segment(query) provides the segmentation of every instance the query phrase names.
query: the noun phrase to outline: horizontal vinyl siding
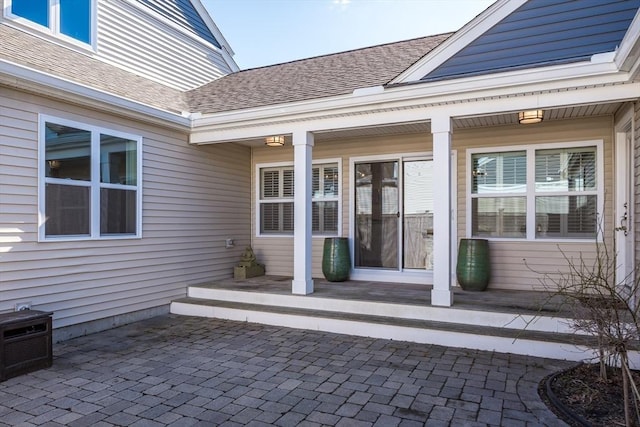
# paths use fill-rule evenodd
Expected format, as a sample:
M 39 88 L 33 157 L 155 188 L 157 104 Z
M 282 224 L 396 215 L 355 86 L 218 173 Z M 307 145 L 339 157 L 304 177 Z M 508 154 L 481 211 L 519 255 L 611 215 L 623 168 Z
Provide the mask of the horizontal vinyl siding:
M 0 312 L 12 310 L 16 302 L 31 301 L 34 309 L 54 311 L 54 327 L 61 327 L 165 305 L 174 299 L 186 295 L 186 285 L 230 277 L 245 246 L 250 243 L 249 223 L 250 219 L 250 149 L 238 145 L 194 146 L 188 144 L 186 135 L 112 117 L 12 91 L 0 89 L 0 227 Z M 143 239 L 138 239 L 37 243 L 37 112 L 143 136 Z M 236 240 L 236 248 L 224 249 L 227 237 Z
M 313 160 L 328 159 L 342 159 L 341 177 L 342 181 L 342 226 L 341 237 L 349 237 L 349 190 L 350 158 L 355 157 L 402 153 L 431 152 L 431 134 L 426 135 L 407 135 L 390 138 L 360 138 L 344 140 L 317 142 L 313 149 Z M 256 237 L 255 220 L 255 203 L 252 207 L 252 224 L 253 246 L 259 261 L 265 263 L 267 274 L 273 274 L 291 276 L 293 272 L 293 237 Z M 255 174 L 255 165 L 260 163 L 287 162 L 293 163 L 293 148 L 289 146 L 276 148 L 268 147 L 254 148 L 253 153 L 254 164 L 251 172 Z M 319 278 L 323 277 L 321 265 L 324 240 L 324 236 L 314 236 L 312 247 L 313 260 L 312 265 L 312 276 Z M 255 179 L 252 185 L 252 200 L 255 200 Z
M 483 74 L 500 70 L 520 69 L 527 67 L 588 60 L 591 55 L 615 51 L 623 38 L 640 5 L 640 1 L 636 0 L 599 1 L 595 0 L 569 1 L 563 0 L 531 0 L 526 3 L 462 49 L 422 79 L 429 80 Z
M 198 42 L 168 26 L 159 24 L 152 18 L 144 15 L 134 7 L 121 2 L 100 1 L 98 11 L 98 36 L 97 51 L 99 57 L 156 81 L 181 90 L 186 90 L 194 88 L 231 72 L 219 49 Z
M 529 126 L 518 125 L 453 131 L 453 149 L 457 151 L 457 222 L 458 238 L 466 237 L 466 175 L 467 149 L 481 147 L 492 147 L 604 139 L 605 199 L 613 194 L 612 161 L 612 119 L 608 117 L 577 120 L 569 120 L 550 122 Z M 489 287 L 505 289 L 540 289 L 542 273 L 556 273 L 566 270 L 567 265 L 562 254 L 577 261 L 581 255 L 586 262 L 593 261 L 595 254 L 589 244 L 528 241 L 491 241 L 491 252 L 493 276 Z M 313 160 L 342 158 L 342 237 L 349 236 L 349 171 L 351 158 L 387 154 L 432 152 L 431 134 L 420 135 L 403 135 L 379 138 L 361 138 L 338 141 L 317 142 L 313 149 Z M 291 276 L 293 272 L 293 237 L 255 237 L 255 203 L 252 207 L 252 226 L 253 246 L 260 262 L 264 262 L 268 273 Z M 256 164 L 276 162 L 293 162 L 293 149 L 289 146 L 279 148 L 260 147 L 253 149 L 253 175 Z M 313 277 L 322 277 L 321 267 L 323 238 L 316 236 L 313 240 Z M 611 242 L 612 204 L 606 201 L 605 224 L 607 242 Z M 255 176 L 252 186 L 252 200 L 255 200 Z
M 547 122 L 535 125 L 518 125 L 493 128 L 472 129 L 454 132 L 454 148 L 458 148 L 458 238 L 467 237 L 466 223 L 467 211 L 466 201 L 467 193 L 466 185 L 467 155 L 466 150 L 470 148 L 515 146 L 532 144 L 598 140 L 604 140 L 605 212 L 605 237 L 609 245 L 612 245 L 613 187 L 613 169 L 612 118 L 607 117 Z M 580 255 L 587 261 L 595 259 L 595 248 L 590 242 L 566 243 L 535 241 L 491 241 L 492 278 L 489 287 L 506 289 L 539 288 L 543 286 L 540 273 L 554 274 L 567 271 L 568 264 L 563 258 L 563 254 L 577 262 Z

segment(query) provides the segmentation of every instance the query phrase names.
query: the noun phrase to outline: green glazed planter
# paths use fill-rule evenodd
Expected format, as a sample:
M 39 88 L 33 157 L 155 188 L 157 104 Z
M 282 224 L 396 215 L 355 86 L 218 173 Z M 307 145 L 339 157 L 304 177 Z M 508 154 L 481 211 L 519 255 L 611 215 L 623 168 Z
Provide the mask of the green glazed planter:
M 474 291 L 484 291 L 488 286 L 491 274 L 489 243 L 487 239 L 460 239 L 456 272 L 458 282 L 463 290 Z
M 327 280 L 333 282 L 339 282 L 348 280 L 351 266 L 348 239 L 339 237 L 334 237 L 330 238 L 325 238 L 323 250 L 322 269 L 324 275 Z

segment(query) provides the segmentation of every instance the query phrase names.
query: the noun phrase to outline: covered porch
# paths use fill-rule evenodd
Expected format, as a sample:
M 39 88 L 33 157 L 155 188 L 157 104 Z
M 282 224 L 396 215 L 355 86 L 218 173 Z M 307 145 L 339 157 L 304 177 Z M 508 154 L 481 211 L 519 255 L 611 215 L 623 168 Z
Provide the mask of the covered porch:
M 352 278 L 362 282 L 412 283 L 421 286 L 423 304 L 440 307 L 456 307 L 463 295 L 456 291 L 455 265 L 459 238 L 475 237 L 472 200 L 473 153 L 521 151 L 531 146 L 549 150 L 594 146 L 597 178 L 597 212 L 604 228 L 602 236 L 610 242 L 632 191 L 623 185 L 631 178 L 633 166 L 627 150 L 632 149 L 631 129 L 636 117 L 630 102 L 640 92 L 638 84 L 583 88 L 578 94 L 552 91 L 465 102 L 449 101 L 446 105 L 419 104 L 418 98 L 399 102 L 396 107 L 383 111 L 377 101 L 364 114 L 348 113 L 341 117 L 312 116 L 305 120 L 292 117 L 290 121 L 235 128 L 203 118 L 192 137 L 192 144 L 234 143 L 249 147 L 252 154 L 251 245 L 269 273 L 291 278 L 289 294 L 312 295 L 318 292 L 322 239 L 327 236 L 347 237 L 351 246 Z M 406 163 L 426 160 L 432 164 L 432 185 L 430 197 L 429 227 L 422 231 L 431 241 L 426 265 L 406 266 L 406 259 L 394 252 L 399 261 L 393 266 L 358 265 L 356 261 L 358 238 L 358 175 L 361 165 L 396 162 L 394 167 L 401 169 Z M 507 290 L 524 292 L 519 297 L 527 299 L 526 293 L 539 288 L 539 272 L 557 271 L 563 262 L 562 252 L 580 257 L 584 250 L 589 260 L 596 240 L 595 232 L 588 238 L 544 238 L 538 235 L 537 216 L 524 212 L 519 235 L 489 235 L 497 280 L 490 285 L 493 291 Z M 277 204 L 290 203 L 291 228 L 265 231 L 262 216 L 264 190 L 264 171 L 280 170 L 282 180 L 291 179 L 290 198 L 286 199 L 278 192 Z M 336 203 L 335 234 L 316 234 L 314 203 L 328 201 Z M 336 175 L 337 189 L 328 197 L 316 199 L 314 177 L 319 165 L 329 164 Z M 407 201 L 412 199 L 408 193 L 400 197 L 395 211 L 382 213 L 398 218 L 397 248 L 408 241 L 402 220 L 408 216 Z M 544 111 L 543 123 L 528 125 L 519 124 L 519 111 Z M 268 135 L 284 135 L 280 147 L 264 146 Z M 536 193 L 526 189 L 527 211 L 535 212 Z M 382 290 L 392 299 L 399 288 L 392 286 Z M 614 205 L 611 195 L 605 205 L 604 193 L 616 194 Z M 395 185 L 403 192 L 401 178 Z M 505 298 L 509 292 L 493 294 Z M 526 267 L 525 258 L 534 269 Z M 526 167 L 534 171 L 532 162 Z

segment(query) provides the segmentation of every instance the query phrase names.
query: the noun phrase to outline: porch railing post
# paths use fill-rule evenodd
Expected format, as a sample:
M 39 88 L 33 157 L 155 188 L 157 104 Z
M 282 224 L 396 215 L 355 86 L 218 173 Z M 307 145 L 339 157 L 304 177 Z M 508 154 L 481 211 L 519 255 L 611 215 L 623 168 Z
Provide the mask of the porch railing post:
M 451 139 L 451 118 L 447 116 L 433 117 L 431 121 L 431 129 L 433 137 L 433 176 L 444 184 L 435 186 L 433 195 L 434 215 L 433 270 L 433 288 L 431 294 L 431 304 L 437 306 L 451 306 L 453 302 L 453 293 L 451 287 L 452 276 L 451 251 L 451 230 L 452 206 L 451 193 L 452 179 L 451 150 L 452 146 Z
M 311 274 L 312 266 L 312 148 L 314 144 L 314 135 L 310 132 L 301 130 L 293 132 L 294 160 L 294 267 L 294 274 L 292 282 L 292 293 L 304 295 L 313 293 L 313 282 Z

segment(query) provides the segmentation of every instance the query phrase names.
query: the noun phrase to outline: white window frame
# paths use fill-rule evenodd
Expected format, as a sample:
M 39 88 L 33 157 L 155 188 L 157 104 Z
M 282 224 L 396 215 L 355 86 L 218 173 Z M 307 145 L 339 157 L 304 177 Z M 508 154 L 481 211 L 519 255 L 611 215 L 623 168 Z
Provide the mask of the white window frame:
M 142 235 L 142 178 L 142 169 L 143 157 L 141 136 L 122 132 L 73 120 L 47 115 L 39 114 L 38 151 L 38 242 L 98 240 L 141 239 Z M 67 126 L 91 132 L 91 180 L 85 184 L 58 178 L 46 177 L 46 123 L 54 123 L 60 125 Z M 89 235 L 76 235 L 46 236 L 45 230 L 46 222 L 46 183 L 66 185 L 76 185 L 90 188 L 90 231 Z M 100 182 L 100 134 L 136 141 L 136 186 Z M 136 233 L 100 235 L 100 190 L 103 188 L 131 190 L 135 186 L 136 196 Z
M 90 40 L 89 44 L 64 34 L 60 32 L 60 19 L 59 0 L 48 0 L 49 4 L 50 21 L 49 26 L 44 26 L 25 18 L 11 13 L 13 0 L 4 0 L 4 15 L 5 21 L 23 30 L 27 30 L 31 33 L 35 33 L 28 30 L 36 30 L 35 35 L 45 35 L 83 49 L 90 49 L 96 52 L 97 16 L 97 0 L 90 0 Z
M 596 147 L 596 170 L 597 187 L 595 194 L 597 198 L 597 227 L 604 223 L 604 144 L 604 140 L 584 140 L 578 141 L 560 142 L 507 146 L 498 146 L 468 149 L 467 153 L 466 194 L 466 237 L 470 238 L 477 237 L 472 235 L 472 196 L 473 180 L 472 169 L 473 165 L 472 158 L 473 154 L 490 153 L 498 153 L 520 151 L 526 151 L 526 192 L 509 194 L 509 197 L 526 197 L 526 237 L 521 238 L 515 237 L 480 237 L 495 241 L 526 241 L 547 242 L 580 243 L 595 241 L 601 242 L 603 237 L 598 227 L 594 239 L 586 238 L 581 239 L 556 237 L 548 238 L 536 238 L 536 196 L 587 195 L 574 192 L 569 193 L 561 192 L 535 192 L 535 152 L 542 150 L 565 149 Z
M 274 203 L 289 202 L 294 203 L 294 198 L 275 198 L 264 200 L 261 199 L 262 190 L 261 186 L 262 182 L 261 170 L 272 168 L 295 168 L 294 164 L 290 162 L 277 162 L 273 163 L 260 163 L 255 165 L 255 217 L 256 237 L 284 237 L 293 238 L 295 233 L 261 233 L 261 203 Z M 338 214 L 337 233 L 332 234 L 328 233 L 318 234 L 312 233 L 312 238 L 340 237 L 342 234 L 342 158 L 331 158 L 329 159 L 317 159 L 312 161 L 312 167 L 322 165 L 337 164 L 338 174 L 338 189 L 337 196 L 317 198 L 312 197 L 312 202 L 329 201 L 338 201 Z

